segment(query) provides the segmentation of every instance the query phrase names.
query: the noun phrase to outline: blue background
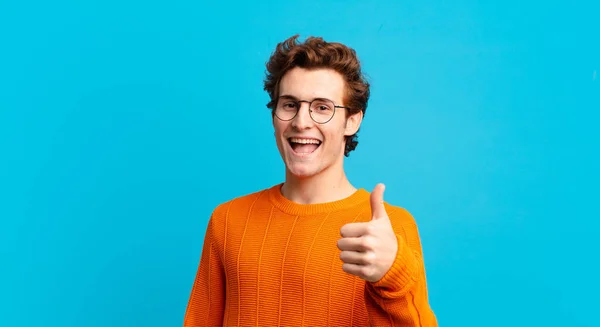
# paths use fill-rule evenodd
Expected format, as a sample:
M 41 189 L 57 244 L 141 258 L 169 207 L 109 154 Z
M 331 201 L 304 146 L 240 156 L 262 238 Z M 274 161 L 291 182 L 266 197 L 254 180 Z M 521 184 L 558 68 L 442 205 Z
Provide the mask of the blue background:
M 355 47 L 373 86 L 372 97 L 359 138 L 360 144 L 347 161 L 347 172 L 355 185 L 371 190 L 377 182 L 387 183 L 386 200 L 409 209 L 418 221 L 425 254 L 431 304 L 442 326 L 597 326 L 600 288 L 598 267 L 599 195 L 600 43 L 599 2 L 547 1 L 535 5 L 514 1 L 383 1 L 221 2 L 208 5 L 195 1 L 0 1 L 0 326 L 180 326 L 200 255 L 205 226 L 212 209 L 220 202 L 282 182 L 283 168 L 273 138 L 266 93 L 262 89 L 264 65 L 276 43 L 292 35 L 317 35 Z

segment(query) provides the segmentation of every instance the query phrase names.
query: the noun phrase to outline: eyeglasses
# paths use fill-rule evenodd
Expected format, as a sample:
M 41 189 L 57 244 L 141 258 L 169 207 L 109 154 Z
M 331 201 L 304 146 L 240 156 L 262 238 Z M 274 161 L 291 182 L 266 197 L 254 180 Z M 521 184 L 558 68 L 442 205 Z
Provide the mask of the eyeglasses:
M 330 121 L 333 117 L 337 108 L 351 109 L 347 107 L 335 105 L 332 100 L 321 98 L 317 98 L 311 101 L 303 100 L 295 100 L 291 98 L 281 97 L 278 101 L 274 113 L 277 118 L 283 121 L 289 121 L 295 118 L 299 111 L 302 102 L 309 103 L 309 115 L 314 122 L 320 124 L 324 124 Z

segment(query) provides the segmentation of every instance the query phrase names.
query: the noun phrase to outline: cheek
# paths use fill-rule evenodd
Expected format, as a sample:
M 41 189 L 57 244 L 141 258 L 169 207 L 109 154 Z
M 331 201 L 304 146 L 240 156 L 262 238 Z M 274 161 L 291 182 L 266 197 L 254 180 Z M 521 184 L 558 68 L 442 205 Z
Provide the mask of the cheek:
M 284 123 L 279 121 L 275 121 L 273 125 L 274 129 L 274 136 L 279 147 L 279 145 L 281 145 L 283 137 L 283 135 L 286 131 L 288 125 Z
M 325 135 L 327 140 L 329 140 L 329 147 L 333 147 L 337 148 L 340 144 L 345 142 L 344 133 L 345 135 L 345 129 L 342 122 L 340 124 L 335 126 L 334 128 L 330 128 L 322 131 L 324 135 Z
M 282 122 L 276 119 L 274 119 L 273 122 L 273 126 L 275 135 L 281 135 L 285 129 L 285 126 L 283 126 Z

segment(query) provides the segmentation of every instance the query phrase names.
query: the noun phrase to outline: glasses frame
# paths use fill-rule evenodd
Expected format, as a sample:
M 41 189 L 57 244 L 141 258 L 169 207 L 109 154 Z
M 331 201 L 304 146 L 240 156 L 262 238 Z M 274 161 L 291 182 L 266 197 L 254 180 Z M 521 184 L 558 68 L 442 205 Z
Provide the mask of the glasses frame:
M 275 117 L 282 121 L 290 121 L 294 119 L 298 114 L 301 108 L 300 103 L 308 103 L 309 107 L 308 106 L 309 114 L 310 118 L 317 124 L 325 124 L 329 122 L 335 116 L 337 108 L 352 109 L 349 107 L 336 105 L 334 101 L 326 98 L 315 98 L 311 101 L 305 100 L 300 100 L 285 96 L 281 96 L 276 103 L 274 108 L 273 113 Z M 314 101 L 330 101 L 333 105 L 333 113 L 331 117 L 327 121 L 323 122 L 318 122 L 313 118 L 312 113 L 311 106 Z M 277 116 L 277 110 L 279 103 L 282 99 L 287 99 L 297 104 L 296 112 L 291 118 L 287 119 L 283 119 Z

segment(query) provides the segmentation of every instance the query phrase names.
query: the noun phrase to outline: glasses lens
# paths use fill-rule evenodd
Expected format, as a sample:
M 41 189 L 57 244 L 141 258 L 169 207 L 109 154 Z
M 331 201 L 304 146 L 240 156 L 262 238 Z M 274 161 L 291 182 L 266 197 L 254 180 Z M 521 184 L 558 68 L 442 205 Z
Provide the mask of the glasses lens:
M 326 100 L 321 100 L 317 99 L 319 100 L 314 100 L 311 104 L 310 114 L 313 120 L 318 123 L 324 123 L 329 121 L 333 117 L 335 108 L 333 102 Z
M 284 120 L 290 120 L 294 118 L 298 110 L 298 103 L 292 100 L 286 99 L 282 99 L 278 101 L 275 111 L 275 114 L 279 119 Z

